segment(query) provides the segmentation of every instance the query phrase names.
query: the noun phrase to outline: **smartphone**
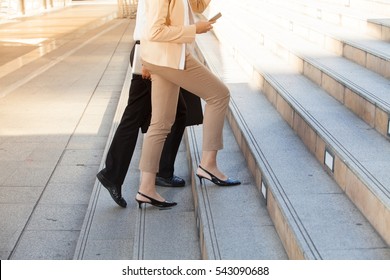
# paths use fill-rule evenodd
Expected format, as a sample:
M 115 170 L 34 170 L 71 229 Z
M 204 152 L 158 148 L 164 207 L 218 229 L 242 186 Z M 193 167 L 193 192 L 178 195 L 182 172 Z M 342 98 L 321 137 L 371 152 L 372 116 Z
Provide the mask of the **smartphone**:
M 213 17 L 208 20 L 210 21 L 215 21 L 221 17 L 222 15 L 220 12 L 214 16 Z

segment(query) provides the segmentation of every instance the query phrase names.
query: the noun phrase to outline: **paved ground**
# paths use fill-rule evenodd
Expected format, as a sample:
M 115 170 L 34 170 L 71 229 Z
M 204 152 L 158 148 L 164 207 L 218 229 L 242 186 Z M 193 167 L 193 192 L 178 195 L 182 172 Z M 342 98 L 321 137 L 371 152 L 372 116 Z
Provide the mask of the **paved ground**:
M 126 19 L 116 19 L 117 3 L 105 3 L 75 2 L 81 4 L 37 16 L 12 21 L 0 25 L 0 219 L 0 259 L 72 259 L 95 182 L 95 175 L 99 168 L 128 68 L 128 55 L 130 50 L 134 20 Z

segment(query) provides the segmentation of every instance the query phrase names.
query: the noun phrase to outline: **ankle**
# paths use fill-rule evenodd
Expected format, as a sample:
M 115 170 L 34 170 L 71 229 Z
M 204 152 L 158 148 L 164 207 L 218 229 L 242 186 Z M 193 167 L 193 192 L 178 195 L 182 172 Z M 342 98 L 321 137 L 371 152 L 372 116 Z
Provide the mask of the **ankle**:
M 155 191 L 150 191 L 144 190 L 139 189 L 138 193 L 136 194 L 136 198 L 143 201 L 152 199 L 155 200 L 160 201 L 164 201 L 165 199 Z

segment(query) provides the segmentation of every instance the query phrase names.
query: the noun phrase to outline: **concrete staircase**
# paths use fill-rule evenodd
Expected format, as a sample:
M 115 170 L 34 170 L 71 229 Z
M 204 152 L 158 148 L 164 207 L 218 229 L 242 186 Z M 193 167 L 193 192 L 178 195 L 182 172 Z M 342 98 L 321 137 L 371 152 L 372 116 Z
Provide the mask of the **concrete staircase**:
M 33 155 L 22 162 L 29 167 L 31 158 L 38 161 L 34 169 L 23 170 L 18 178 L 6 175 L 21 164 L 3 158 L 3 187 L 6 191 L 17 185 L 14 197 L 3 195 L 2 212 L 11 214 L 2 222 L 3 240 L 2 259 L 174 259 L 390 259 L 390 146 L 389 142 L 390 88 L 389 78 L 390 0 L 311 1 L 307 0 L 226 0 L 212 2 L 208 16 L 221 11 L 223 16 L 214 27 L 215 33 L 198 36 L 197 49 L 200 59 L 230 87 L 232 97 L 224 131 L 225 147 L 218 155 L 222 170 L 231 176 L 240 178 L 244 184 L 230 188 L 222 188 L 195 177 L 201 149 L 202 126 L 188 128 L 177 161 L 176 172 L 192 185 L 181 189 L 160 188 L 161 195 L 179 202 L 178 207 L 165 211 L 144 205 L 140 211 L 134 199 L 139 179 L 138 162 L 142 141 L 141 137 L 123 190 L 129 206 L 125 209 L 115 207 L 109 195 L 94 178 L 106 140 L 106 133 L 113 123 L 105 152 L 127 101 L 130 72 L 126 65 L 132 41 L 131 32 L 134 22 L 113 20 L 115 13 L 97 12 L 91 21 L 80 8 L 51 14 L 42 25 L 51 27 L 54 20 L 70 29 L 31 49 L 14 48 L 2 57 L 0 71 L 2 103 L 8 102 L 7 112 L 15 105 L 16 114 L 9 118 L 17 123 L 27 123 L 20 101 L 12 103 L 12 98 L 30 102 L 31 93 L 36 106 L 33 117 L 37 118 L 40 107 L 48 124 L 26 127 L 22 134 L 27 138 L 1 139 L 3 146 Z M 74 26 L 65 20 L 77 13 L 80 26 Z M 73 106 L 67 114 L 68 124 L 54 122 L 63 119 L 63 109 Z M 12 32 L 25 32 L 18 25 Z M 116 114 L 113 121 L 110 117 L 116 107 Z M 44 148 L 34 150 L 37 143 Z
M 215 260 L 240 259 L 390 259 L 390 146 L 389 142 L 390 88 L 389 1 L 308 1 L 226 0 L 222 2 L 212 1 L 206 17 L 222 11 L 223 16 L 214 27 L 214 33 L 198 36 L 196 49 L 200 59 L 229 86 L 232 96 L 224 131 L 225 147 L 218 155 L 221 169 L 230 176 L 241 178 L 243 185 L 229 188 L 218 187 L 205 180 L 200 181 L 195 175 L 201 152 L 202 126 L 188 127 L 176 163 L 176 173 L 191 183 L 191 188 L 176 189 L 158 188 L 164 197 L 180 202 L 178 206 L 165 212 L 146 205 L 140 210 L 133 199 L 128 199 L 128 207 L 124 210 L 113 207 L 111 199 L 101 186 L 96 182 L 74 257 L 78 259 L 211 259 Z M 125 185 L 136 186 L 139 180 L 138 159 L 142 142 L 141 136 Z M 127 74 L 106 150 L 126 103 L 130 75 Z M 125 198 L 134 198 L 136 187 L 123 189 Z
M 389 73 L 390 47 L 388 40 L 390 1 L 302 1 L 228 1 L 212 3 L 208 15 L 221 11 L 223 16 L 214 27 L 215 35 L 198 36 L 198 50 L 205 64 L 230 86 L 232 97 L 228 118 L 231 128 L 260 193 L 264 196 L 267 210 L 289 258 L 294 259 L 390 259 L 390 149 L 389 138 L 390 92 Z M 215 231 L 206 219 L 217 210 L 206 205 L 242 205 L 252 194 L 235 195 L 210 203 L 211 191 L 194 180 L 193 184 L 203 257 L 215 258 L 213 243 L 212 235 Z M 239 227 L 242 232 L 253 231 L 254 219 L 244 222 L 249 207 L 221 217 L 214 224 L 242 222 Z M 189 133 L 190 166 L 197 166 L 199 157 L 199 142 L 198 133 L 194 127 Z M 252 247 L 261 248 L 261 244 L 253 238 Z M 239 171 L 241 164 L 227 169 Z M 244 248 L 236 238 L 235 246 Z M 220 195 L 233 191 L 224 189 Z M 236 164 L 222 160 L 228 166 Z M 258 236 L 264 236 L 257 227 Z M 238 161 L 234 155 L 232 162 Z

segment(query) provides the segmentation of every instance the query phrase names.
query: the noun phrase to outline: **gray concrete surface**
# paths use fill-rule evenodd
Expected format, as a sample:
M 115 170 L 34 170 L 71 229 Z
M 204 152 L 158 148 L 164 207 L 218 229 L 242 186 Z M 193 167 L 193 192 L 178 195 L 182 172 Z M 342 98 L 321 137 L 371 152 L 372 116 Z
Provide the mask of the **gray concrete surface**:
M 0 73 L 0 215 L 0 259 L 72 259 L 99 166 L 110 129 L 127 70 L 133 24 L 133 20 L 115 19 L 117 11 L 116 4 L 77 5 L 38 16 L 16 20 L 0 25 L 0 50 L 1 54 Z

